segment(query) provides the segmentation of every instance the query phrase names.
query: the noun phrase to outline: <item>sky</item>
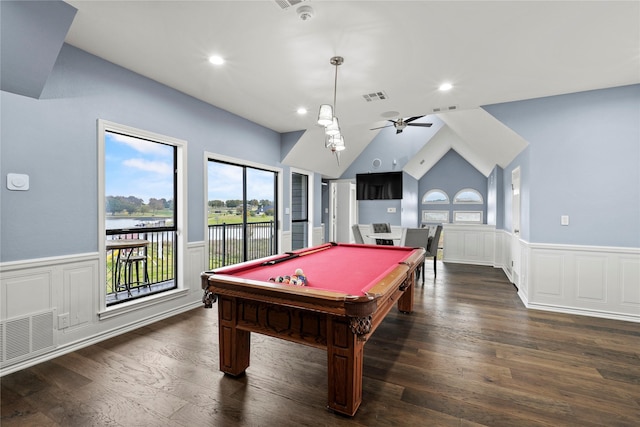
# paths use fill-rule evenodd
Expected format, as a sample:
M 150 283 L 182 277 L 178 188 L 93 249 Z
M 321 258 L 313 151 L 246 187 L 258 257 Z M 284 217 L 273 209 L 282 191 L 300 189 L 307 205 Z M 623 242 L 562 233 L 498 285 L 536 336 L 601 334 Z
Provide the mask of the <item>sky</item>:
M 173 155 L 174 147 L 137 138 L 106 132 L 105 137 L 105 196 L 134 196 L 141 199 L 146 203 L 152 198 L 169 200 L 173 199 Z
M 215 162 L 209 162 L 208 171 L 208 200 L 233 200 L 242 199 L 243 168 L 239 166 Z M 274 201 L 274 181 L 275 177 L 273 172 L 255 169 L 247 167 L 247 199 L 267 200 Z
M 106 196 L 134 196 L 148 202 L 150 198 L 171 200 L 173 196 L 173 146 L 109 132 L 105 132 L 105 186 Z M 243 168 L 239 166 L 209 161 L 208 174 L 208 200 L 219 200 L 242 199 Z M 247 167 L 248 199 L 267 200 L 274 201 L 274 173 Z

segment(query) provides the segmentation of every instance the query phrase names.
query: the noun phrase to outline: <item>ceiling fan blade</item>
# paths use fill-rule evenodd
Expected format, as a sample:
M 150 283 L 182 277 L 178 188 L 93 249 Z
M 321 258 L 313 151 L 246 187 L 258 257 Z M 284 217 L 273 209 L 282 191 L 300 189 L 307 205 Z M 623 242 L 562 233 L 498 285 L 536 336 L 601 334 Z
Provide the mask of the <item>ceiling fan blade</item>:
M 393 125 L 386 125 L 388 126 L 384 126 L 370 129 L 371 130 L 375 130 L 384 128 L 389 127 L 395 126 Z
M 409 123 L 406 125 L 410 126 L 427 127 L 431 127 L 432 125 L 432 123 Z
M 418 119 L 424 117 L 424 115 L 420 116 L 416 116 L 409 118 L 405 120 L 404 119 L 404 123 L 409 123 Z

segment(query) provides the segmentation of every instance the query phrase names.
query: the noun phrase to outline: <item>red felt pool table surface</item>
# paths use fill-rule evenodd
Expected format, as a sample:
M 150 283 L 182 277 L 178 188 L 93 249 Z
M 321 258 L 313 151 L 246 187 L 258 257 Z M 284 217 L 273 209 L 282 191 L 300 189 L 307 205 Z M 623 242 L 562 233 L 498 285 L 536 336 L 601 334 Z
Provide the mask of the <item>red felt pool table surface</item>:
M 343 293 L 356 296 L 364 296 L 372 286 L 376 284 L 400 263 L 405 262 L 412 252 L 413 248 L 387 246 L 338 244 L 327 244 L 309 248 L 272 257 L 267 262 L 263 259 L 254 263 L 250 262 L 215 270 L 215 274 L 226 274 L 245 279 L 266 282 L 273 277 L 294 275 L 297 269 L 302 269 L 307 279 L 307 286 L 311 288 Z

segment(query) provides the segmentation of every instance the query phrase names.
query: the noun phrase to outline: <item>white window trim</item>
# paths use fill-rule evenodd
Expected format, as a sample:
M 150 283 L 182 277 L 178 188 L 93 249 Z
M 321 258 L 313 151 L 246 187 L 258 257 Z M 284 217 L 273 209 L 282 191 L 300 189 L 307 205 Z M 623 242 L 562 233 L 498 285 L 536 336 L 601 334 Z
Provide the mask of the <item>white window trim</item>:
M 484 200 L 482 195 L 479 191 L 472 188 L 464 188 L 457 192 L 453 199 L 453 203 L 456 204 L 483 204 Z M 465 192 L 471 192 L 477 194 L 480 200 L 478 201 L 461 201 L 457 200 L 460 194 Z
M 435 188 L 426 192 L 422 198 L 422 204 L 450 204 L 450 199 L 448 195 L 445 191 L 440 189 Z M 438 192 L 444 194 L 447 199 L 444 201 L 426 201 L 426 199 L 430 194 L 435 192 Z
M 98 246 L 100 257 L 99 275 L 100 279 L 98 283 L 99 307 L 98 313 L 101 320 L 128 313 L 135 307 L 142 307 L 162 303 L 186 292 L 184 276 L 185 272 L 186 238 L 184 231 L 186 231 L 187 205 L 187 141 L 104 120 L 98 119 L 98 215 Z M 177 158 L 176 197 L 175 206 L 178 212 L 176 226 L 177 274 L 174 278 L 177 289 L 107 307 L 105 287 L 106 279 L 106 254 L 105 199 L 105 131 L 112 131 L 177 147 Z
M 454 211 L 453 214 L 453 223 L 461 223 L 478 224 L 482 224 L 483 222 L 483 212 L 481 211 L 468 211 L 464 210 L 466 211 Z M 479 219 L 478 221 L 472 220 L 461 220 L 457 219 L 457 218 L 459 214 L 475 214 L 479 215 Z
M 439 210 L 422 210 L 422 223 L 449 223 L 449 211 Z M 427 217 L 432 214 L 440 215 L 440 218 L 431 218 Z

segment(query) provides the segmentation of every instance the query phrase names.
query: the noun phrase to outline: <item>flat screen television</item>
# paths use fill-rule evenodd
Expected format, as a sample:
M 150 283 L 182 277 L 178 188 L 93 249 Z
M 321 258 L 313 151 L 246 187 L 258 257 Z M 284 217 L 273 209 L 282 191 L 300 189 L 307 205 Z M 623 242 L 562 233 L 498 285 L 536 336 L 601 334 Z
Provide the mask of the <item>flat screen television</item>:
M 403 172 L 400 171 L 396 172 L 356 174 L 356 195 L 357 200 L 377 200 L 402 199 L 403 195 Z

